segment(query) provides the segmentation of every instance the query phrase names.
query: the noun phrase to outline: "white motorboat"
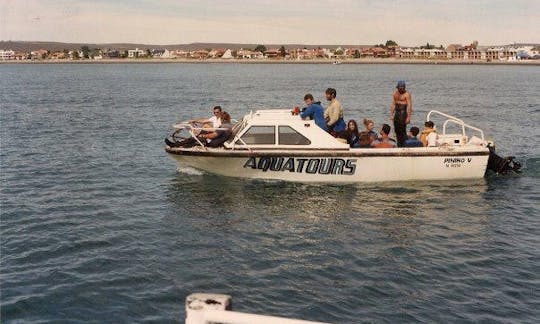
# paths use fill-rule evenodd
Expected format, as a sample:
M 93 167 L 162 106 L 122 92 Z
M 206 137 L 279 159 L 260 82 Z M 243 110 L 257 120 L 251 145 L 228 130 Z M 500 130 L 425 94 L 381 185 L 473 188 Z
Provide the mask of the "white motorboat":
M 255 179 L 266 179 L 301 182 L 317 182 L 342 183 L 425 180 L 468 179 L 483 178 L 489 163 L 495 171 L 500 172 L 510 168 L 519 169 L 519 164 L 510 158 L 500 158 L 494 154 L 493 143 L 486 140 L 482 130 L 468 124 L 456 117 L 434 110 L 427 114 L 426 121 L 436 116 L 443 119 L 438 137 L 438 147 L 398 148 L 352 148 L 318 127 L 312 120 L 303 120 L 286 109 L 268 109 L 255 111 L 246 115 L 234 126 L 228 139 L 218 148 L 207 147 L 205 142 L 196 136 L 201 129 L 187 123 L 180 123 L 172 126 L 178 131 L 186 131 L 193 140 L 189 147 L 166 145 L 166 152 L 182 166 L 188 166 L 207 172 L 225 176 Z M 449 128 L 459 130 L 454 133 L 447 132 Z

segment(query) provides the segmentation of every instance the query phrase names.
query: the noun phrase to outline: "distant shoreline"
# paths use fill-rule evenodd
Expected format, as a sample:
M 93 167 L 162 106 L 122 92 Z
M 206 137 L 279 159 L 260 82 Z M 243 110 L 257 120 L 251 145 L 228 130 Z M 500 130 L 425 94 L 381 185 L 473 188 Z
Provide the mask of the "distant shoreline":
M 322 59 L 306 60 L 288 60 L 258 59 L 206 59 L 202 60 L 192 59 L 180 59 L 121 59 L 81 60 L 10 60 L 0 61 L 0 64 L 172 64 L 176 63 L 187 64 L 334 64 L 335 60 Z M 338 65 L 355 64 L 419 64 L 424 65 L 428 64 L 433 65 L 502 65 L 525 66 L 540 66 L 540 60 L 499 61 L 463 60 L 401 59 L 384 58 L 378 59 L 363 59 L 350 59 L 339 61 Z

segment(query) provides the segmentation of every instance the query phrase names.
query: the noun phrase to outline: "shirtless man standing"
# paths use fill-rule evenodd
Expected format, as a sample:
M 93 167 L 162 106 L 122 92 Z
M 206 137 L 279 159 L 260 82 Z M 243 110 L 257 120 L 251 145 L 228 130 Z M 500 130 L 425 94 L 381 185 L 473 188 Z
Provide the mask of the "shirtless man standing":
M 394 127 L 398 144 L 399 147 L 403 147 L 404 143 L 407 138 L 406 125 L 410 123 L 410 120 L 412 112 L 412 104 L 411 97 L 410 93 L 406 91 L 406 86 L 405 81 L 398 81 L 396 89 L 393 94 L 392 103 L 390 109 L 390 120 L 394 120 Z

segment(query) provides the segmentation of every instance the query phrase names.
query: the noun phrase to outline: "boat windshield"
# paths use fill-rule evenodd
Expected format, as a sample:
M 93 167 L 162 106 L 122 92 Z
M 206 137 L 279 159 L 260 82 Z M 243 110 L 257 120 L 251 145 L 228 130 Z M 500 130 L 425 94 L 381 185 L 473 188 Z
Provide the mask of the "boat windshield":
M 245 127 L 246 122 L 245 118 L 243 118 L 235 124 L 232 129 L 232 133 L 231 138 L 234 138 L 239 132 L 241 130 Z

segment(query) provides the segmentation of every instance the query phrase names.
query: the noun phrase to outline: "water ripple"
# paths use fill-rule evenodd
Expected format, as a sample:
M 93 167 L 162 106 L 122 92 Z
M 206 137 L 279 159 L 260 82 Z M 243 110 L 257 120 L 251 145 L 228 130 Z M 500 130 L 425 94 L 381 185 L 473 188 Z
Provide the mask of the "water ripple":
M 540 160 L 536 137 L 540 70 L 536 67 L 432 66 L 366 66 L 200 65 L 0 65 L 2 77 L 0 204 L 1 317 L 4 322 L 181 322 L 185 296 L 196 291 L 232 294 L 235 310 L 342 323 L 377 322 L 536 322 L 539 317 L 540 283 L 539 188 Z M 438 108 L 471 120 L 495 139 L 500 153 L 515 156 L 525 165 L 521 176 L 492 175 L 477 181 L 410 182 L 358 185 L 317 185 L 223 178 L 176 165 L 163 152 L 163 138 L 172 121 L 207 115 L 211 106 L 221 104 L 236 118 L 250 109 L 299 105 L 304 93 L 311 92 L 318 98 L 329 85 L 337 88 L 348 118 L 372 117 L 379 122 L 386 120 L 388 99 L 396 79 L 406 75 L 416 104 L 412 122 L 418 126 L 436 98 Z M 522 80 L 530 80 L 529 87 L 522 87 Z

